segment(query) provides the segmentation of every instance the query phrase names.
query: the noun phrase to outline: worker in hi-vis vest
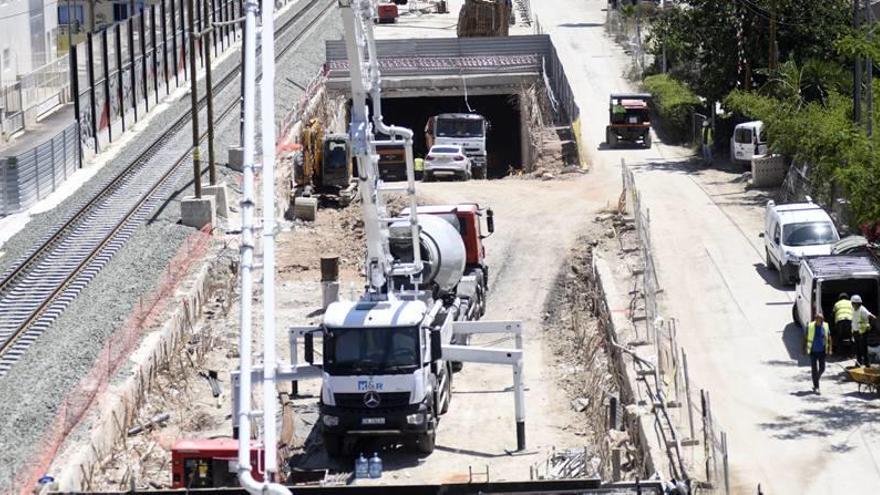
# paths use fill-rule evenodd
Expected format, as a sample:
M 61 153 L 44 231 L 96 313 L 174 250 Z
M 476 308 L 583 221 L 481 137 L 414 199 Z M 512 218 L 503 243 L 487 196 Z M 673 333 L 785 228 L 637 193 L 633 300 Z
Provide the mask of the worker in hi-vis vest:
M 810 356 L 811 368 L 811 374 L 813 385 L 813 392 L 820 395 L 819 381 L 825 370 L 826 356 L 832 352 L 832 341 L 829 324 L 824 321 L 824 316 L 819 312 L 808 326 L 807 330 L 805 352 Z
M 852 324 L 853 306 L 847 293 L 841 293 L 833 308 L 834 323 L 833 336 L 838 343 L 852 336 Z
M 867 343 L 867 334 L 870 328 L 871 320 L 875 319 L 874 315 L 862 305 L 862 298 L 858 295 L 852 295 L 851 300 L 853 309 L 852 320 L 852 332 L 856 350 L 856 361 L 858 365 L 865 366 L 870 366 L 870 358 L 868 354 Z

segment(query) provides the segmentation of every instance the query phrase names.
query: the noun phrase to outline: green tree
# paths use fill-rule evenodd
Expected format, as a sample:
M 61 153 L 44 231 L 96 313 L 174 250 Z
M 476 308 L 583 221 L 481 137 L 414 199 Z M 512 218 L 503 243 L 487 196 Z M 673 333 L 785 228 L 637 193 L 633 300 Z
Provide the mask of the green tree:
M 686 0 L 666 8 L 652 20 L 649 38 L 649 49 L 656 59 L 660 57 L 665 43 L 669 70 L 673 76 L 685 82 L 699 94 L 711 100 L 720 100 L 744 81 L 746 68 L 750 68 L 758 85 L 766 81 L 766 71 L 762 77 L 760 69 L 768 69 L 770 54 L 771 24 L 775 25 L 777 60 L 792 60 L 800 65 L 809 59 L 843 62 L 834 43 L 844 33 L 849 32 L 851 19 L 851 0 Z M 740 43 L 745 58 L 740 61 Z

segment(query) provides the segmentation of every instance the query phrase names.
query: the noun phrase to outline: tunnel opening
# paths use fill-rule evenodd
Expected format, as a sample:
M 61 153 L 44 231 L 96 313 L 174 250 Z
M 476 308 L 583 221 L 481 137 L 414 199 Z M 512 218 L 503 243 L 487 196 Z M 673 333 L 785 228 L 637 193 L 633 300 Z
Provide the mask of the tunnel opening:
M 425 133 L 425 128 L 429 118 L 442 113 L 475 113 L 484 116 L 490 124 L 486 139 L 487 157 L 487 179 L 505 177 L 512 170 L 519 170 L 523 167 L 522 146 L 522 129 L 519 96 L 514 94 L 468 96 L 467 100 L 462 96 L 403 97 L 383 97 L 382 108 L 385 124 L 403 126 L 414 131 L 413 150 L 415 158 L 424 157 L 428 151 Z

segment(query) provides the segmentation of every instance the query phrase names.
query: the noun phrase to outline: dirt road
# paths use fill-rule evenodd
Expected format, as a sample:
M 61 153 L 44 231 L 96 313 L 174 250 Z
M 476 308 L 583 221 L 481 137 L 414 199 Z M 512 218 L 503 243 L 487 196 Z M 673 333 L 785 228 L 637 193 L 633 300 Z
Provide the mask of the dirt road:
M 604 0 L 545 0 L 531 3 L 543 27 L 553 37 L 585 119 L 584 138 L 592 144 L 593 180 L 618 174 L 621 156 L 637 171 L 636 179 L 650 212 L 665 314 L 679 319 L 679 341 L 688 351 L 691 373 L 700 386 L 712 390 L 714 411 L 730 440 L 733 492 L 754 493 L 759 482 L 766 493 L 867 493 L 880 487 L 878 418 L 880 414 L 876 401 L 857 394 L 855 385 L 842 379 L 842 362 L 832 359 L 824 380 L 822 397 L 810 393 L 809 363 L 802 354 L 800 330 L 791 324 L 791 290 L 778 288 L 762 264 L 763 251 L 757 235 L 761 228 L 761 195 L 744 195 L 736 174 L 697 172 L 682 160 L 687 150 L 657 144 L 647 151 L 600 151 L 608 92 L 628 88 L 622 76 L 628 57 L 604 35 Z

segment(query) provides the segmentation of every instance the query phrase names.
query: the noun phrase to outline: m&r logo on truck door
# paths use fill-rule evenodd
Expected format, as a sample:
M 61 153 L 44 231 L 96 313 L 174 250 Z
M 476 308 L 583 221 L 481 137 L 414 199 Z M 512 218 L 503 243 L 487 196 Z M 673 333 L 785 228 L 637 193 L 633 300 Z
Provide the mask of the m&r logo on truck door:
M 359 380 L 357 386 L 357 391 L 383 391 L 383 383 L 374 383 L 371 378 L 370 380 Z

